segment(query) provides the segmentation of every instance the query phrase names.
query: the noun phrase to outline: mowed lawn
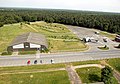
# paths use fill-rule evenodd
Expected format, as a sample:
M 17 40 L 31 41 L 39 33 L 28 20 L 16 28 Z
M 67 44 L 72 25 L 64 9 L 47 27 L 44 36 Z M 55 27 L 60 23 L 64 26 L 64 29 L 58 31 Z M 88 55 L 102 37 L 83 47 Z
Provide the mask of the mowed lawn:
M 89 83 L 100 82 L 101 80 L 101 69 L 100 68 L 92 67 L 90 68 L 86 68 L 76 69 L 77 72 L 81 79 L 83 83 Z
M 115 69 L 119 71 L 120 73 L 120 58 L 117 58 L 113 59 L 108 59 L 107 62 L 109 64 Z
M 38 22 L 31 22 L 30 25 L 23 23 L 21 26 L 20 23 L 14 24 L 5 25 L 2 27 L 0 27 L 0 52 L 2 52 L 6 50 L 7 48 L 7 47 L 15 37 L 24 33 L 31 32 L 35 32 L 44 34 L 48 40 L 49 48 L 50 51 L 68 50 L 72 51 L 76 49 L 77 50 L 84 50 L 88 49 L 86 48 L 87 46 L 83 43 L 71 32 L 70 32 L 66 26 L 61 24 L 54 23 Z
M 34 73 L 30 73 L 18 74 L 14 74 L 0 75 L 0 84 L 70 84 L 69 78 L 67 72 L 65 71 L 56 71 L 52 72 L 48 72 Z
M 101 82 L 101 69 L 96 67 L 92 67 L 88 68 L 84 68 L 78 69 L 80 68 L 76 69 L 76 71 L 80 77 L 83 83 L 90 83 Z M 112 81 L 114 81 L 114 83 L 112 84 L 118 84 L 118 82 L 113 76 Z

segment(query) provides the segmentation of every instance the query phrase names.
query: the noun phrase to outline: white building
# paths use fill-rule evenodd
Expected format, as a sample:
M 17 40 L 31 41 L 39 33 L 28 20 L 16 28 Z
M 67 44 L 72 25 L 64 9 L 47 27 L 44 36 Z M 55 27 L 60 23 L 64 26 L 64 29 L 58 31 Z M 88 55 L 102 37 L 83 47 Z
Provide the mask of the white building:
M 46 36 L 36 33 L 25 33 L 27 34 L 20 35 L 15 38 L 10 45 L 9 44 L 8 50 L 13 50 L 11 51 L 18 50 L 24 50 L 35 49 L 39 49 L 39 50 L 43 48 L 47 48 L 48 47 L 46 38 L 44 37 Z

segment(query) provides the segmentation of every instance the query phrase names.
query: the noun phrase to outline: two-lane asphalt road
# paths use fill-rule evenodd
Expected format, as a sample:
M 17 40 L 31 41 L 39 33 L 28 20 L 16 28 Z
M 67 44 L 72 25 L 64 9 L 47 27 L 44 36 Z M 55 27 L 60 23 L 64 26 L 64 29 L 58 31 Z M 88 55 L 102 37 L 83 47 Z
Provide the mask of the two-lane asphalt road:
M 55 63 L 60 63 L 73 62 L 80 61 L 95 60 L 105 59 L 112 58 L 120 58 L 120 50 L 108 50 L 110 51 L 105 51 L 89 52 L 77 52 L 61 53 L 46 54 L 42 54 L 41 53 L 40 58 L 36 58 L 36 55 L 32 55 L 16 56 L 9 56 L 11 57 L 7 56 L 1 56 L 0 59 L 0 66 L 18 66 L 27 65 L 27 61 L 30 59 L 31 60 L 31 64 L 34 64 L 34 60 L 36 59 L 38 60 L 38 64 L 40 64 L 40 60 L 42 60 L 42 64 L 51 64 L 51 59 L 54 59 Z

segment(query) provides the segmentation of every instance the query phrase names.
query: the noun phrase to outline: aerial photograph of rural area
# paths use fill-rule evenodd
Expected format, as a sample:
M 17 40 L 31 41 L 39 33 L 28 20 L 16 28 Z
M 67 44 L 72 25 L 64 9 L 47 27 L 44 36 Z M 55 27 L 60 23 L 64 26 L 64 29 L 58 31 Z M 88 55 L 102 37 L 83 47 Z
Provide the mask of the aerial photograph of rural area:
M 0 0 L 0 84 L 120 84 L 120 0 Z

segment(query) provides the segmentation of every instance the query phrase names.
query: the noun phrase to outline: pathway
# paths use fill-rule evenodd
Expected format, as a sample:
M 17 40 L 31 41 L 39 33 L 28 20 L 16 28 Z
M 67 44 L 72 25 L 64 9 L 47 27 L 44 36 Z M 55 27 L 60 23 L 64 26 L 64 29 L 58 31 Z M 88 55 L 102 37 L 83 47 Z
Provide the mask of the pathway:
M 68 65 L 67 64 L 66 71 L 68 72 L 69 78 L 71 82 L 71 84 L 82 84 L 82 82 L 79 77 L 74 68 L 72 67 L 74 66 Z

